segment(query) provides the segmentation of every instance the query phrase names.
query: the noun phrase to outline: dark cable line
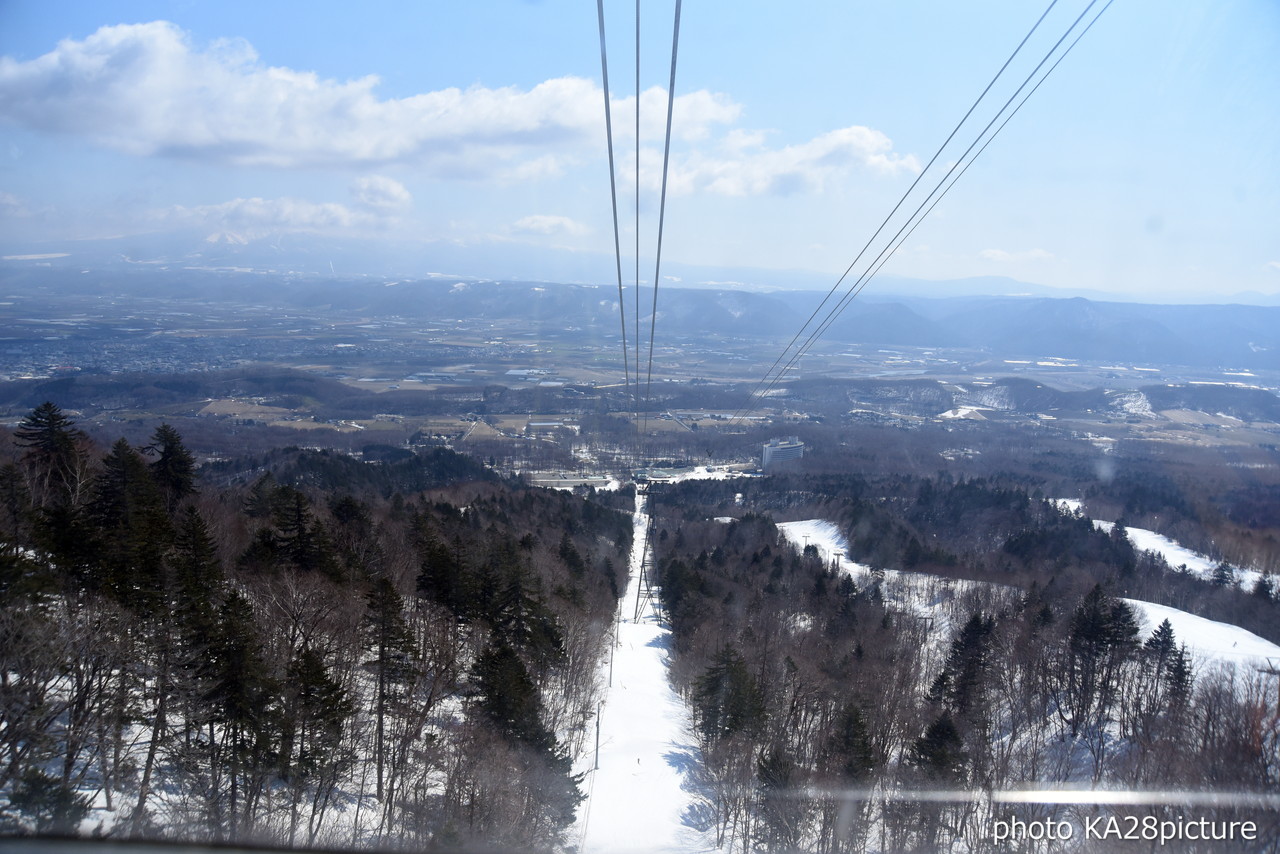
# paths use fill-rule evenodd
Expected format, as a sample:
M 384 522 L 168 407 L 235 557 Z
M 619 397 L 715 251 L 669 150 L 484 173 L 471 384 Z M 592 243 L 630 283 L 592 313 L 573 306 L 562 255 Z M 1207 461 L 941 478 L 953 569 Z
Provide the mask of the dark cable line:
M 676 0 L 674 17 L 673 40 L 668 98 L 658 230 L 650 330 L 647 373 L 645 392 L 645 410 L 643 418 L 643 428 L 646 435 L 651 386 L 658 289 L 660 277 L 661 256 L 665 214 L 665 206 L 668 178 L 669 159 L 675 84 L 677 65 L 679 29 L 681 13 L 681 0 Z
M 597 0 L 598 17 L 607 141 L 615 250 L 624 371 L 624 388 L 630 389 L 630 377 L 626 334 L 625 313 L 625 306 L 622 281 L 618 211 L 613 141 L 611 121 L 611 110 L 608 77 L 603 0 Z
M 637 368 L 637 382 L 633 394 L 633 413 L 639 416 L 639 393 L 638 370 L 640 355 L 640 165 L 641 148 L 640 125 L 641 57 L 640 0 L 636 0 L 635 51 L 635 153 L 634 176 L 635 182 L 634 211 L 635 225 L 634 278 L 634 290 L 635 306 L 633 315 L 635 328 L 634 341 L 635 352 L 634 363 Z
M 752 398 L 787 354 L 841 285 L 865 253 L 960 130 L 1056 4 L 1057 0 L 1051 0 L 1048 6 L 959 121 L 926 165 L 865 244 L 853 261 L 839 278 L 768 370 L 764 377 L 748 395 L 746 405 L 750 405 Z M 742 413 L 742 409 L 735 413 L 735 419 Z
M 879 262 L 852 296 L 856 297 L 909 237 L 983 153 L 991 143 L 1065 58 L 1115 0 L 1109 0 L 1106 4 L 1072 42 L 1040 79 L 1009 114 L 982 146 L 955 176 L 950 179 L 950 183 L 915 221 L 884 259 Z
M 941 200 L 941 196 L 930 205 L 930 199 L 934 197 L 982 138 L 1000 117 L 1012 102 L 1022 91 L 1045 63 L 1080 22 L 1097 1 L 1092 0 L 1081 14 L 1064 33 L 1035 68 L 1027 77 L 1022 84 L 1005 103 L 960 158 L 951 167 L 922 203 L 917 208 L 885 247 L 871 263 L 868 268 L 850 288 L 834 309 L 830 311 L 824 320 L 809 336 L 801 347 L 769 384 L 761 396 L 775 388 L 782 378 L 811 348 L 814 343 L 825 334 L 833 323 L 855 297 L 860 293 L 867 283 L 892 255 L 906 238 L 904 234 L 909 225 L 912 231 L 935 206 Z M 1017 110 L 1015 109 L 1005 120 L 997 131 L 987 141 L 987 145 L 995 137 Z M 1070 49 L 1069 47 L 1043 77 L 1048 76 Z M 959 177 L 958 173 L 955 178 L 947 188 L 948 191 Z M 928 204 L 928 210 L 921 216 L 921 210 Z M 1077 38 L 1076 41 L 1090 28 L 1086 27 Z M 970 166 L 978 155 L 968 161 Z M 1026 101 L 1025 97 L 1018 107 Z M 1038 82 L 1033 91 L 1040 85 Z M 1027 98 L 1032 94 L 1028 92 Z M 902 240 L 897 239 L 902 235 Z M 1070 46 L 1074 47 L 1075 42 Z
M 933 190 L 917 208 L 880 253 L 839 302 L 828 314 L 824 320 L 808 337 L 805 342 L 759 394 L 761 399 L 775 388 L 782 378 L 829 328 L 848 305 L 862 290 L 870 279 L 878 272 L 907 237 L 932 210 L 950 188 L 977 158 L 1027 100 L 1106 10 L 1114 0 L 1109 0 L 1105 5 L 1022 100 L 963 169 L 930 205 L 931 200 L 951 177 L 1009 106 L 1014 101 L 1087 14 L 1098 0 L 1092 0 L 1089 4 L 1068 28 L 986 126 L 942 178 Z M 749 414 L 756 406 L 748 401 L 748 406 L 740 414 Z M 753 397 L 766 380 L 762 380 L 752 392 Z M 920 214 L 927 204 L 928 210 Z

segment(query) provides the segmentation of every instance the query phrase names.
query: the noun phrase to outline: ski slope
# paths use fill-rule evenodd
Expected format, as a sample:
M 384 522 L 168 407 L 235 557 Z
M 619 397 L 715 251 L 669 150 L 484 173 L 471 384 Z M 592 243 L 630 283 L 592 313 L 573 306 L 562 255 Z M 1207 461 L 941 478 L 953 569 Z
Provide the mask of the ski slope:
M 1192 551 L 1179 543 L 1151 530 L 1126 526 L 1125 533 L 1136 550 L 1140 552 L 1150 552 L 1160 555 L 1170 567 L 1176 569 L 1183 567 L 1189 572 L 1206 580 L 1210 580 L 1219 563 L 1207 556 Z M 1251 590 L 1262 574 L 1256 570 L 1233 567 L 1235 581 L 1246 590 Z M 1059 499 L 1054 502 L 1060 507 L 1074 513 L 1083 513 L 1082 501 L 1075 499 Z M 1115 527 L 1113 522 L 1095 519 L 1092 524 L 1098 529 L 1109 532 Z
M 694 852 L 714 850 L 715 845 L 695 826 L 696 776 L 701 762 L 686 706 L 672 688 L 667 674 L 671 632 L 658 620 L 656 601 L 647 603 L 637 619 L 633 619 L 640 588 L 640 572 L 648 520 L 644 496 L 638 494 L 634 536 L 627 596 L 623 599 L 611 663 L 605 664 L 605 678 L 611 677 L 599 715 L 599 753 L 588 749 L 583 758 L 587 799 L 581 807 L 575 832 L 580 852 Z
M 1142 637 L 1148 637 L 1163 620 L 1168 618 L 1178 643 L 1185 644 L 1197 665 L 1220 663 L 1255 666 L 1270 664 L 1274 666 L 1280 665 L 1280 647 L 1238 626 L 1211 620 L 1175 608 L 1139 600 L 1123 599 L 1134 608 L 1139 620 Z
M 1179 643 L 1185 643 L 1198 666 L 1222 664 L 1260 666 L 1280 664 L 1280 647 L 1242 628 L 1226 623 L 1211 620 L 1174 608 L 1140 600 L 1124 599 L 1135 609 L 1143 637 L 1149 636 L 1162 620 L 1168 619 Z M 779 523 L 778 528 L 787 540 L 799 548 L 814 545 L 825 561 L 840 555 L 841 569 L 857 578 L 871 571 L 867 566 L 844 559 L 849 545 L 836 525 L 823 519 Z M 898 597 L 886 594 L 886 599 L 926 616 L 939 609 L 940 601 L 936 596 L 922 596 L 921 582 L 932 577 L 917 573 L 886 571 L 884 575 L 887 583 L 903 582 L 912 577 L 920 580 L 900 588 Z M 1199 565 L 1214 565 L 1210 559 L 1177 546 Z M 955 588 L 986 582 L 937 579 Z M 946 623 L 934 623 L 941 629 Z M 1132 537 L 1135 529 L 1127 529 Z

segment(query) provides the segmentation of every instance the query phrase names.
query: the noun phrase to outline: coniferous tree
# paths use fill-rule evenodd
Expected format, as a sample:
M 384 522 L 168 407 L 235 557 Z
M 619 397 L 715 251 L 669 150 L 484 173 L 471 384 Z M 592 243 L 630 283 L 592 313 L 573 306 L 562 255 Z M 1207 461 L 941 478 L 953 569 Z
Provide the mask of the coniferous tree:
M 304 647 L 289 665 L 283 687 L 280 744 L 281 773 L 292 792 L 289 843 L 294 844 L 300 818 L 299 805 L 305 792 L 312 788 L 312 822 L 308 842 L 314 841 L 315 815 L 330 796 L 338 781 L 338 773 L 346 763 L 342 753 L 342 738 L 344 726 L 354 710 L 346 691 L 329 675 L 319 654 L 309 647 Z
M 837 772 L 842 778 L 851 782 L 861 782 L 870 775 L 876 764 L 869 733 L 864 716 L 857 704 L 849 703 L 841 713 L 830 739 L 828 748 Z
M 991 645 L 996 626 L 995 618 L 976 612 L 971 616 L 953 642 L 943 670 L 935 680 L 931 689 L 931 699 L 946 702 L 956 715 L 967 718 L 981 713 L 984 702 L 985 683 L 991 655 Z
M 726 645 L 717 654 L 705 673 L 696 683 L 695 700 L 701 735 L 709 743 L 731 736 L 738 732 L 752 732 L 764 722 L 765 706 L 757 681 L 751 674 L 741 654 Z
M 1084 726 L 1103 722 L 1110 711 L 1119 683 L 1120 672 L 1135 643 L 1138 628 L 1132 609 L 1124 603 L 1107 595 L 1100 585 L 1096 585 L 1082 601 L 1073 614 L 1067 648 L 1067 661 L 1065 677 L 1065 702 L 1060 705 L 1069 713 L 1072 736 L 1077 735 Z
M 31 545 L 29 525 L 31 509 L 30 492 L 20 470 L 14 463 L 6 463 L 0 467 L 0 554 L 17 555 L 23 548 Z
M 950 715 L 945 712 L 927 727 L 925 733 L 914 742 L 910 754 L 911 763 L 925 772 L 931 779 L 953 783 L 963 779 L 966 758 L 962 738 Z
M 153 434 L 152 443 L 143 450 L 149 453 L 154 453 L 156 457 L 149 465 L 154 480 L 164 496 L 167 509 L 172 515 L 183 498 L 195 493 L 195 458 L 186 448 L 178 431 L 167 423 L 162 423 Z
M 477 659 L 474 670 L 480 697 L 480 708 L 484 715 L 506 738 L 529 746 L 548 754 L 555 752 L 554 737 L 542 723 L 540 698 L 524 664 L 514 649 L 506 643 L 500 642 L 491 646 Z
M 414 644 L 403 617 L 403 601 L 390 580 L 382 576 L 375 580 L 366 598 L 365 625 L 373 657 L 367 664 L 373 671 L 376 682 L 374 702 L 375 735 L 376 789 L 378 799 L 383 797 L 385 776 L 386 748 L 386 722 L 396 696 L 396 686 L 406 680 L 412 672 Z
M 262 787 L 272 768 L 270 760 L 274 749 L 275 714 L 278 687 L 268 672 L 263 656 L 250 602 L 237 592 L 226 597 L 218 612 L 219 631 L 209 645 L 206 693 L 209 757 L 215 773 L 225 773 L 225 781 L 221 785 L 215 778 L 210 807 L 216 837 L 236 841 L 248 828 Z
M 29 413 L 14 432 L 14 443 L 26 449 L 21 459 L 31 502 L 35 509 L 33 541 L 53 558 L 53 562 L 74 574 L 82 573 L 93 554 L 91 533 L 84 518 L 83 505 L 89 482 L 90 465 L 87 436 L 53 402 L 46 402 Z
M 276 498 L 277 484 L 271 472 L 266 472 L 253 483 L 244 501 L 244 511 L 251 519 L 270 519 L 276 507 Z
M 75 504 L 84 479 L 86 458 L 84 444 L 88 438 L 53 402 L 45 402 L 28 414 L 14 432 L 14 440 L 17 445 L 26 449 L 22 459 L 29 472 L 29 481 L 35 499 L 40 506 L 59 506 Z
M 164 594 L 164 554 L 171 537 L 170 524 L 161 494 L 142 458 L 125 440 L 118 440 L 103 461 L 102 471 L 95 477 L 88 513 L 94 536 L 95 568 L 100 574 L 94 583 L 115 595 L 122 603 L 146 613 L 153 613 L 160 607 Z

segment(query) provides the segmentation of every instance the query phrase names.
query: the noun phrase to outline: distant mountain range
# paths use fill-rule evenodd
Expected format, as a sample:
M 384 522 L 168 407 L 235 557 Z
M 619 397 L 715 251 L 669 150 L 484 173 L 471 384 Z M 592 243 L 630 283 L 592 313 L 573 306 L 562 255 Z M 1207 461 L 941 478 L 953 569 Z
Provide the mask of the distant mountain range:
M 353 276 L 294 267 L 305 258 L 316 259 L 319 246 L 261 242 L 202 244 L 201 251 L 169 256 L 128 250 L 124 239 L 86 245 L 64 255 L 50 251 L 0 262 L 0 279 L 8 293 L 123 295 L 209 300 L 234 304 L 353 313 L 364 316 L 483 318 L 518 320 L 546 332 L 575 328 L 617 329 L 617 286 L 483 279 L 438 273 L 428 277 Z M 1059 358 L 1100 363 L 1176 365 L 1233 370 L 1280 369 L 1280 306 L 1232 305 L 1151 305 L 1037 295 L 956 296 L 938 299 L 936 292 L 959 283 L 913 283 L 913 287 L 934 297 L 900 295 L 899 280 L 885 280 L 894 287 L 858 297 L 832 325 L 825 339 L 855 344 L 972 349 L 1007 359 Z M 685 283 L 664 285 L 658 299 L 659 324 L 664 335 L 790 339 L 823 299 L 827 290 L 760 291 L 745 286 L 692 288 Z M 335 270 L 354 267 L 366 244 L 356 241 L 328 245 Z M 990 290 L 1038 289 L 1012 280 L 980 280 Z M 641 303 L 646 324 L 650 299 L 647 290 Z M 387 256 L 379 262 L 389 270 L 399 263 Z M 630 307 L 635 293 L 629 287 L 623 297 Z
M 13 243 L 0 238 L 0 257 L 28 259 L 17 263 L 35 263 L 95 269 L 150 267 L 224 269 L 349 277 L 420 278 L 434 274 L 481 279 L 604 284 L 616 283 L 615 263 L 612 255 L 538 246 L 514 240 L 493 240 L 483 244 L 426 240 L 412 243 L 362 238 L 337 238 L 304 233 L 257 235 L 227 231 L 214 233 L 179 231 L 49 244 Z M 879 274 L 867 290 L 866 298 L 1005 296 L 1061 298 L 1080 297 L 1097 301 L 1115 301 L 1125 298 L 1117 293 L 1081 288 L 1057 288 L 996 276 L 933 280 Z M 695 265 L 666 261 L 663 267 L 663 286 L 760 291 L 831 290 L 837 276 L 812 271 Z M 1280 296 L 1252 293 L 1222 294 L 1222 303 L 1280 306 Z

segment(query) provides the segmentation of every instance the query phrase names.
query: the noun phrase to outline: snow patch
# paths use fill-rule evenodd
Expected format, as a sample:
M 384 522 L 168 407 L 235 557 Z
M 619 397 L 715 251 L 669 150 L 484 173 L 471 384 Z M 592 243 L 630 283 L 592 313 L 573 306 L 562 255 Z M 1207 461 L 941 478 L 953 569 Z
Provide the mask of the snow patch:
M 1175 608 L 1139 600 L 1124 599 L 1124 601 L 1135 608 L 1143 635 L 1148 636 L 1164 620 L 1168 618 L 1178 643 L 1185 643 L 1198 665 L 1224 662 L 1250 667 L 1280 664 L 1280 647 L 1240 627 L 1200 617 Z

